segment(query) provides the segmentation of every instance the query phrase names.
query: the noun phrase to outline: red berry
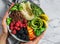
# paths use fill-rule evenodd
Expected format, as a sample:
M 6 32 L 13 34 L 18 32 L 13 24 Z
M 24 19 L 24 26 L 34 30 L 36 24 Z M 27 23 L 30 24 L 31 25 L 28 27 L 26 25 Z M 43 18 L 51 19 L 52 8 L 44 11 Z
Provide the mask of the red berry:
M 21 28 L 16 29 L 19 31 L 20 29 Z
M 13 28 L 17 30 L 19 28 L 16 26 Z
M 23 26 L 22 22 L 20 25 L 21 29 Z
M 14 23 L 11 22 L 10 26 L 13 27 Z
M 21 24 L 21 21 L 18 20 L 18 23 Z
M 23 27 L 26 27 L 26 24 L 23 24 Z
M 26 26 L 28 25 L 26 24 L 25 24 Z
M 17 28 L 19 25 L 19 23 L 16 23 Z
M 27 23 L 27 20 L 25 19 L 22 21 L 25 23 Z
M 10 27 L 10 28 L 12 31 L 14 27 Z
M 12 33 L 15 34 L 16 34 L 16 30 L 13 30 Z

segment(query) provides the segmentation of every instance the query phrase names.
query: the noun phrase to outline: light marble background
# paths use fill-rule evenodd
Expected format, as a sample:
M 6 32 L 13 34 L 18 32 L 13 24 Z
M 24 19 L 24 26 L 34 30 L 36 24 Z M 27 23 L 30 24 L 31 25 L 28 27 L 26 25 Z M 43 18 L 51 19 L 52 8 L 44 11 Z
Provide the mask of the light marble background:
M 42 38 L 39 42 L 39 44 L 60 44 L 60 0 L 41 0 L 37 1 L 39 0 L 35 0 L 33 1 L 37 4 L 38 2 L 38 6 L 40 3 L 40 6 L 49 17 L 50 21 L 48 25 L 48 27 L 44 36 L 43 39 Z M 5 4 L 6 3 L 1 0 L 0 1 L 0 34 L 2 32 L 1 21 L 7 9 L 7 5 Z

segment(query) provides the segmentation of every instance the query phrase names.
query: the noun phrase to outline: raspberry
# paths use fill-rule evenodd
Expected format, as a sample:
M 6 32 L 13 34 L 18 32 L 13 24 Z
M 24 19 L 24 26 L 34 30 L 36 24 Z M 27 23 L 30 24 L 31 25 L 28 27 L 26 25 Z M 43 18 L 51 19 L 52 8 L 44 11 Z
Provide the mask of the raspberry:
M 20 25 L 21 29 L 23 26 L 22 22 Z
M 16 29 L 19 31 L 20 29 L 21 28 Z
M 26 27 L 24 23 L 23 26 L 24 27 Z
M 27 20 L 25 19 L 23 19 L 22 23 L 23 21 L 23 24 L 27 23 Z
M 17 30 L 19 28 L 16 26 L 13 28 Z
M 16 30 L 13 30 L 12 33 L 15 34 L 16 34 Z
M 23 24 L 24 29 L 26 26 L 27 28 L 27 24 Z
M 14 24 L 12 21 L 10 25 L 12 28 Z
M 10 27 L 10 28 L 12 31 L 14 27 Z
M 21 20 L 20 22 L 19 19 L 17 23 L 21 24 Z
M 19 27 L 19 23 L 16 23 L 16 26 Z
M 24 19 L 24 23 L 27 23 L 27 21 L 28 20 Z

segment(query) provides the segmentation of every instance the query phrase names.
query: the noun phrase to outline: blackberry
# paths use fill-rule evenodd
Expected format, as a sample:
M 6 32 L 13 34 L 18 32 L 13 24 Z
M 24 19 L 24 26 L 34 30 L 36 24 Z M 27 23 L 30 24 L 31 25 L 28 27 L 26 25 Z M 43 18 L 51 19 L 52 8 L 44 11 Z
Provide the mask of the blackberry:
M 21 36 L 22 35 L 17 34 L 16 35 L 20 40 Z
M 21 38 L 21 39 L 25 40 L 26 36 L 26 35 L 23 34 Z
M 26 28 L 22 29 L 24 30 L 24 34 L 28 35 L 28 32 Z
M 23 28 L 19 31 L 17 32 L 20 34 L 24 34 L 24 32 Z
M 27 34 L 25 37 L 26 42 L 27 41 L 29 41 L 29 36 Z
M 21 39 L 28 41 L 29 41 L 29 37 L 26 35 L 22 35 L 22 38 Z
M 28 32 L 26 28 L 21 28 L 21 30 L 19 32 L 18 30 L 16 36 L 20 39 L 24 40 L 29 41 Z

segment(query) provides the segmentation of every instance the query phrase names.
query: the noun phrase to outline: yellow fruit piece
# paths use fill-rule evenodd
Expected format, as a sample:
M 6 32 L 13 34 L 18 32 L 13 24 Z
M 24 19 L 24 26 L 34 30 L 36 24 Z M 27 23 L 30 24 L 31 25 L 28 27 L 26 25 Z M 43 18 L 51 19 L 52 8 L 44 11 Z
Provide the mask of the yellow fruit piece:
M 30 32 L 34 31 L 32 30 L 28 31 Z
M 43 21 L 46 28 L 48 27 L 48 23 L 44 20 L 41 21 Z
M 50 20 L 49 19 L 47 15 L 45 14 L 43 14 L 39 16 L 40 18 L 45 20 L 46 21 Z

